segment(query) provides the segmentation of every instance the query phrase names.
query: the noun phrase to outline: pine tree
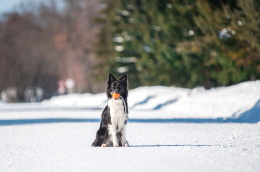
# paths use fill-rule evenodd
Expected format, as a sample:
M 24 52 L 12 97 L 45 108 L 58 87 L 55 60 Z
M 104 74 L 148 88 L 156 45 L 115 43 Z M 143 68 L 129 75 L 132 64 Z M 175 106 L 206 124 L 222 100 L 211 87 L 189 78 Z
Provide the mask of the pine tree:
M 260 77 L 260 10 L 259 12 L 260 5 L 260 1 L 254 0 L 242 1 L 244 0 L 238 0 L 238 9 L 232 10 L 229 6 L 225 6 L 224 8 L 226 16 L 230 18 L 230 27 L 234 31 L 234 35 L 236 42 L 235 47 L 231 48 L 230 56 L 237 66 L 242 69 L 246 71 L 246 77 L 241 80 L 250 80 L 248 79 L 254 80 Z
M 99 46 L 103 52 L 101 61 L 104 70 L 120 74 L 128 71 L 131 88 L 141 85 L 172 85 L 190 87 L 202 85 L 208 88 L 215 86 L 232 84 L 247 80 L 259 78 L 260 73 L 259 44 L 260 27 L 259 16 L 259 2 L 255 0 L 243 1 L 244 0 L 221 1 L 203 0 L 196 1 L 186 0 L 182 1 L 178 0 L 155 0 L 151 1 L 139 0 L 117 0 L 113 1 L 104 1 L 107 7 L 105 11 L 106 23 L 102 33 Z
M 186 84 L 190 86 L 195 85 L 189 83 L 190 71 L 186 70 L 191 68 L 191 64 L 178 51 L 177 46 L 180 41 L 192 39 L 192 27 L 194 24 L 192 21 L 193 5 L 195 4 L 191 1 L 179 1 L 175 0 L 169 1 L 164 1 L 158 0 L 152 1 L 134 0 L 130 1 L 122 0 L 115 1 L 115 3 L 112 8 L 106 8 L 110 10 L 106 12 L 110 27 L 110 32 L 106 35 L 110 35 L 113 45 L 114 51 L 109 58 L 110 60 L 106 60 L 106 65 L 110 67 L 109 71 L 112 71 L 119 74 L 119 73 L 128 71 L 132 87 L 135 87 L 141 85 L 153 85 L 157 84 L 164 85 L 182 85 Z M 104 43 L 102 40 L 100 47 L 104 47 Z M 118 66 L 118 70 L 114 69 Z
M 259 10 L 257 10 L 259 6 L 259 2 L 251 0 L 247 1 L 238 0 L 237 2 L 230 2 L 225 4 L 223 3 L 218 6 L 212 3 L 203 1 L 198 1 L 197 4 L 199 14 L 193 18 L 201 32 L 195 40 L 194 42 L 189 42 L 188 45 L 194 45 L 195 53 L 203 55 L 203 61 L 202 65 L 205 67 L 208 74 L 206 80 L 209 86 L 228 85 L 251 79 L 255 79 L 259 77 L 259 71 L 257 71 L 259 64 L 259 38 Z

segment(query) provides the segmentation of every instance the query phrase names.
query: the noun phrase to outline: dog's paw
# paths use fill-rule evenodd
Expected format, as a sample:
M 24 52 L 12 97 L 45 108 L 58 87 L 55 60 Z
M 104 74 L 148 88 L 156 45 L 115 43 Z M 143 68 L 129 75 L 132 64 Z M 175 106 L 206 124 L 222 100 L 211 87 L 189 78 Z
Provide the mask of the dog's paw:
M 102 147 L 107 147 L 107 145 L 103 143 L 101 146 Z
M 116 140 L 114 141 L 113 142 L 113 147 L 118 147 L 119 145 L 118 141 Z
M 129 144 L 127 140 L 125 143 L 126 144 L 122 144 L 126 147 L 129 147 Z
M 113 147 L 118 147 L 119 146 L 118 143 L 113 143 Z

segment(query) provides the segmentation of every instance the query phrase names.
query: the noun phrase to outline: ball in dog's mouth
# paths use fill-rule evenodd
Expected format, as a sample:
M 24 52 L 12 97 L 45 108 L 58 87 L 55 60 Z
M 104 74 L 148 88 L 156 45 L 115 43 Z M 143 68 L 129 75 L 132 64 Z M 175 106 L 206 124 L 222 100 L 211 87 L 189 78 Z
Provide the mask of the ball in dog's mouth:
M 120 96 L 120 94 L 114 93 L 112 93 L 112 96 L 116 99 L 118 99 Z

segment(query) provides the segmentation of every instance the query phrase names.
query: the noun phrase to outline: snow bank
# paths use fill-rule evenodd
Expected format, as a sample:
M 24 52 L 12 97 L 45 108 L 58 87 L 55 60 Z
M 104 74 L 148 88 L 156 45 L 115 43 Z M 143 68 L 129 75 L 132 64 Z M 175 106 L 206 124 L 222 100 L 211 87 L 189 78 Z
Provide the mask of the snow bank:
M 54 106 L 77 107 L 96 108 L 103 108 L 107 101 L 105 93 L 95 94 L 86 93 L 84 94 L 72 94 L 53 97 L 49 100 L 42 101 L 44 102 L 42 103 L 47 103 L 52 105 Z
M 131 116 L 131 112 L 137 116 L 148 113 L 150 114 L 154 114 L 154 117 L 179 118 L 224 118 L 222 119 L 231 118 L 238 118 L 243 114 L 250 112 L 251 108 L 254 116 L 259 115 L 256 113 L 260 113 L 258 102 L 260 99 L 260 81 L 250 81 L 227 87 L 220 87 L 207 90 L 200 88 L 191 89 L 172 87 L 157 86 L 145 87 L 140 87 L 129 91 L 129 96 L 128 103 Z M 88 94 L 75 94 L 55 97 L 43 102 L 53 106 L 77 107 L 94 108 L 104 108 L 106 105 L 106 97 L 105 93 L 95 94 Z
M 242 113 L 252 108 L 257 102 L 260 98 L 260 84 L 259 80 L 254 82 L 246 82 L 238 84 L 233 86 L 218 88 L 192 93 L 186 97 L 180 97 L 176 103 L 163 107 L 162 110 L 170 111 L 184 115 L 188 117 L 194 114 L 198 117 L 205 118 L 205 117 L 212 118 L 227 118 L 231 117 L 236 118 Z

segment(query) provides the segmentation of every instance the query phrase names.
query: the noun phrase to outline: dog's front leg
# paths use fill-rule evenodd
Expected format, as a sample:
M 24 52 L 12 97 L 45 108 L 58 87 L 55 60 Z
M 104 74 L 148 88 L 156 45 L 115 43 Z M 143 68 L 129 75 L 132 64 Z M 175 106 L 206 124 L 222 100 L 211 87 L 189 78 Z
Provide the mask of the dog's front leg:
M 122 137 L 121 142 L 122 146 L 128 147 L 129 146 L 126 140 L 126 125 L 124 125 L 124 126 L 121 133 L 122 133 Z
M 118 143 L 116 133 L 116 127 L 112 124 L 113 125 L 109 125 L 109 131 L 112 138 L 113 146 L 114 147 L 118 147 Z

